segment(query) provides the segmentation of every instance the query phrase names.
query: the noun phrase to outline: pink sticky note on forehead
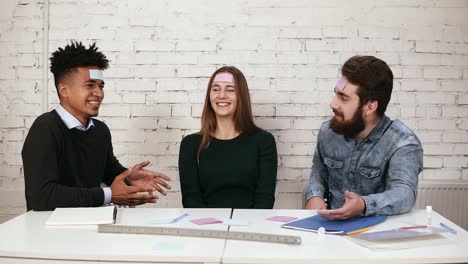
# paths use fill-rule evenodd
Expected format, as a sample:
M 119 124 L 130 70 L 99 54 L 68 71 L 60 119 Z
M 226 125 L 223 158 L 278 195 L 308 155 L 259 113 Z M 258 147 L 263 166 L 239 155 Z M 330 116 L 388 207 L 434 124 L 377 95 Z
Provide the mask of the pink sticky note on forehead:
M 341 77 L 338 81 L 335 87 L 340 90 L 342 91 L 345 87 L 348 82 L 348 80 L 343 76 L 341 76 Z
M 213 83 L 216 82 L 225 82 L 234 83 L 234 78 L 232 74 L 230 73 L 218 73 L 215 77 L 213 81 Z

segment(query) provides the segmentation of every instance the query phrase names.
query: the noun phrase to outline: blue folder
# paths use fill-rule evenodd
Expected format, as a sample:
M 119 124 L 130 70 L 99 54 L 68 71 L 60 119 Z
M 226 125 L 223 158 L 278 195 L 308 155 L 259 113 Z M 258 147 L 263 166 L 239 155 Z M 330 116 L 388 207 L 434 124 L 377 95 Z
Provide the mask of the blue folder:
M 286 228 L 299 230 L 317 232 L 320 227 L 325 227 L 326 233 L 333 234 L 344 234 L 361 229 L 383 222 L 387 219 L 387 216 L 369 216 L 359 217 L 343 220 L 328 220 L 324 218 L 319 215 L 314 215 L 314 216 L 301 219 L 291 222 L 282 225 L 283 228 Z

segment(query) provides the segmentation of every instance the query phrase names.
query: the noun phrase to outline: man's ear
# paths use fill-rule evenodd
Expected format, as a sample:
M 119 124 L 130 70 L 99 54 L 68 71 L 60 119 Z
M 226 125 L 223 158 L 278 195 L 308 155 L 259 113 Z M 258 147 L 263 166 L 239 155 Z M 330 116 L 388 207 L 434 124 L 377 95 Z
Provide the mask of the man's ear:
M 59 97 L 64 99 L 68 98 L 69 88 L 68 90 L 67 84 L 66 86 L 63 82 L 59 83 L 57 90 L 59 94 Z
M 364 106 L 364 107 L 363 111 L 365 116 L 367 116 L 371 115 L 377 111 L 378 105 L 378 101 L 376 100 L 371 100 L 373 101 L 368 101 Z

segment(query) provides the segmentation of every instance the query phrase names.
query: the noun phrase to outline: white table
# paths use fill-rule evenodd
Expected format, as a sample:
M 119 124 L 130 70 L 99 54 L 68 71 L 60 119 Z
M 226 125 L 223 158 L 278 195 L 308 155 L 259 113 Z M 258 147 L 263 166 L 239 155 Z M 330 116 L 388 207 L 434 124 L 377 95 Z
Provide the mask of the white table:
M 122 261 L 141 262 L 191 262 L 220 263 L 225 245 L 225 239 L 212 239 L 184 237 L 118 234 L 107 234 L 97 233 L 97 226 L 75 227 L 52 227 L 44 225 L 51 212 L 38 212 L 30 211 L 26 213 L 0 225 L 0 262 L 9 263 L 42 263 L 49 263 L 53 262 L 75 263 L 107 261 L 118 262 Z M 221 224 L 213 224 L 201 226 L 188 222 L 192 219 L 208 217 L 214 217 L 221 220 L 230 218 L 231 209 L 211 209 L 125 208 L 119 210 L 116 224 L 133 225 L 148 225 L 148 220 L 166 217 L 175 217 L 186 212 L 190 215 L 169 227 L 200 228 L 222 230 L 227 230 L 228 226 Z
M 282 223 L 264 220 L 274 215 L 305 217 L 314 215 L 316 211 L 296 210 L 235 210 L 232 218 L 250 221 L 248 226 L 231 226 L 230 231 L 239 231 L 273 233 L 278 234 L 297 235 L 302 237 L 302 245 L 297 246 L 278 244 L 228 240 L 223 258 L 223 263 L 314 263 L 425 263 L 468 263 L 468 233 L 440 215 L 433 211 L 432 220 L 434 225 L 444 222 L 458 231 L 454 239 L 452 234 L 444 233 L 444 235 L 454 240 L 454 242 L 442 245 L 385 251 L 375 251 L 362 246 L 355 243 L 345 236 L 327 235 L 320 237 L 316 233 L 279 228 Z M 407 214 L 389 217 L 387 221 L 376 226 L 371 230 L 378 231 L 420 224 L 426 224 L 426 215 L 424 210 L 415 210 Z
M 304 210 L 245 210 L 235 209 L 232 218 L 249 221 L 249 226 L 230 226 L 229 230 L 234 231 L 260 232 L 302 236 L 302 245 L 292 245 L 230 240 L 183 237 L 97 233 L 97 226 L 79 227 L 47 227 L 44 223 L 52 212 L 35 212 L 31 211 L 0 225 L 0 263 L 110 263 L 158 263 L 162 262 L 247 263 L 353 263 L 468 263 L 468 233 L 451 222 L 434 212 L 432 220 L 435 225 L 443 222 L 459 231 L 454 242 L 448 244 L 400 250 L 382 251 L 373 251 L 357 244 L 345 237 L 330 235 L 321 238 L 315 233 L 279 228 L 282 223 L 265 220 L 266 218 L 277 215 L 304 217 L 313 215 L 316 211 Z M 186 212 L 190 215 L 171 227 L 198 228 L 222 230 L 228 229 L 226 225 L 218 224 L 199 226 L 188 221 L 193 218 L 214 217 L 221 220 L 230 218 L 231 209 L 203 209 L 133 208 L 119 210 L 116 224 L 133 225 L 148 225 L 148 220 L 166 217 L 174 217 Z M 426 223 L 425 211 L 417 210 L 410 213 L 391 217 L 371 230 L 376 231 Z M 448 238 L 454 235 L 447 233 Z

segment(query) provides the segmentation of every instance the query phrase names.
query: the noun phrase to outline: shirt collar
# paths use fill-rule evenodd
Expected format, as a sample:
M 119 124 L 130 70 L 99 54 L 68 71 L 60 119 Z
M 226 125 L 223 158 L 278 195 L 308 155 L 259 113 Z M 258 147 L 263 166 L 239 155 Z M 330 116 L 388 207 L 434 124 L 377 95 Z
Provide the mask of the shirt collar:
M 370 140 L 375 142 L 379 140 L 380 139 L 387 128 L 388 126 L 391 122 L 390 118 L 389 118 L 385 115 L 384 114 L 382 118 L 377 125 L 368 136 L 367 138 Z
M 78 119 L 70 113 L 62 106 L 59 104 L 55 110 L 61 118 L 63 122 L 64 122 L 68 129 L 72 129 L 75 128 L 82 131 L 85 131 L 95 126 L 94 125 L 92 118 L 89 118 L 88 124 L 85 128 Z

